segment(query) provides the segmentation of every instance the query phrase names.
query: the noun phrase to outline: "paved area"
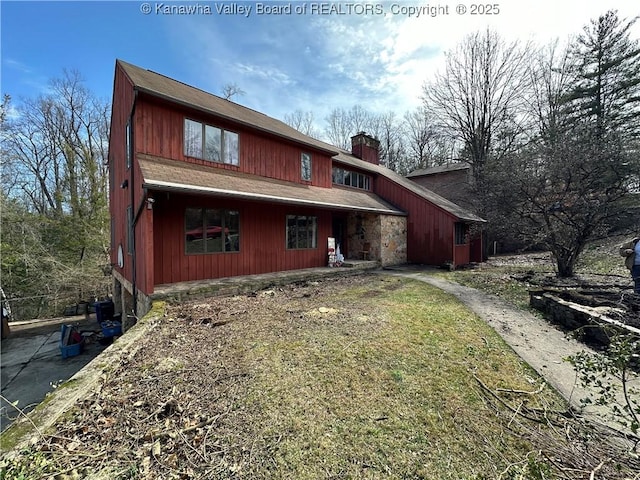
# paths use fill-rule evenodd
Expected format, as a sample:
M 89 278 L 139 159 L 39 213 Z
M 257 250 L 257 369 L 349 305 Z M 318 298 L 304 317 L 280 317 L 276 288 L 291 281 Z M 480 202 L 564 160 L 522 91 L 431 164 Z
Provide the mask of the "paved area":
M 70 378 L 107 347 L 98 342 L 96 333 L 101 331 L 94 315 L 87 317 L 70 317 L 46 320 L 12 323 L 10 336 L 1 342 L 1 384 L 0 413 L 0 431 L 4 431 L 20 413 L 10 404 L 17 401 L 16 406 L 25 412 L 30 411 L 52 391 L 56 385 Z M 62 358 L 59 346 L 61 325 L 77 325 L 80 331 L 85 333 L 86 341 L 82 354 L 72 357 Z

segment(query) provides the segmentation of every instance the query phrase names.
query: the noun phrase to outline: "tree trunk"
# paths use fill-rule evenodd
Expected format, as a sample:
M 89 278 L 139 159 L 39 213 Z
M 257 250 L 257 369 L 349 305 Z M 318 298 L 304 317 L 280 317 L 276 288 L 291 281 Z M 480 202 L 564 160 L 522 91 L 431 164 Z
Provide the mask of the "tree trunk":
M 557 269 L 558 268 L 557 276 L 561 278 L 568 278 L 574 276 L 575 258 L 574 256 L 569 256 L 565 258 L 558 256 L 556 258 Z

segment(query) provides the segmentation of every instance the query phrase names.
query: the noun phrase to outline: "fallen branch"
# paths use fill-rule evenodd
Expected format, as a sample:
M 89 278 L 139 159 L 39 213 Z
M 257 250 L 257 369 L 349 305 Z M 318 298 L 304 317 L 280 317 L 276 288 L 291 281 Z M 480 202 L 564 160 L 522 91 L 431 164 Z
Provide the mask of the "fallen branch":
M 515 409 L 510 405 L 498 396 L 495 392 L 485 385 L 479 377 L 474 373 L 473 376 L 474 378 L 482 388 L 509 410 L 515 414 L 534 422 L 543 424 L 547 424 L 551 421 L 546 416 L 544 421 L 538 418 L 527 415 L 519 410 L 521 409 Z
M 600 470 L 605 464 L 605 463 L 610 460 L 606 459 L 608 460 L 604 460 L 597 466 L 591 471 L 589 478 L 591 480 L 595 480 L 595 476 L 596 472 Z
M 542 382 L 541 387 L 534 391 L 528 391 L 511 389 L 497 388 L 496 391 L 506 393 L 520 394 L 529 395 L 535 395 L 539 394 L 543 391 L 546 384 L 546 383 Z

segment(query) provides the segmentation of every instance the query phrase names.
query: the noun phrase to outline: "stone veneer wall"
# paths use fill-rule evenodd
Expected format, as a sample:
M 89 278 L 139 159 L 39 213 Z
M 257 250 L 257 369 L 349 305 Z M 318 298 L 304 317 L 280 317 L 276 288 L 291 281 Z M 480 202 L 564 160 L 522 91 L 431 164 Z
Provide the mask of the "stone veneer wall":
M 348 252 L 347 260 L 363 260 L 362 250 L 365 243 L 369 242 L 371 245 L 369 259 L 378 259 L 380 250 L 380 226 L 377 220 L 378 216 L 373 214 L 349 213 L 347 220 Z
M 382 266 L 395 265 L 403 264 L 407 263 L 407 221 L 406 217 L 385 215 L 380 215 L 381 233 L 381 248 L 380 261 Z
M 367 214 L 358 214 L 352 213 L 348 215 L 347 230 L 349 249 L 348 259 L 363 260 L 362 251 L 364 245 L 367 241 L 371 245 L 369 259 L 379 261 L 382 266 L 402 264 L 407 262 L 406 217 L 398 216 Z

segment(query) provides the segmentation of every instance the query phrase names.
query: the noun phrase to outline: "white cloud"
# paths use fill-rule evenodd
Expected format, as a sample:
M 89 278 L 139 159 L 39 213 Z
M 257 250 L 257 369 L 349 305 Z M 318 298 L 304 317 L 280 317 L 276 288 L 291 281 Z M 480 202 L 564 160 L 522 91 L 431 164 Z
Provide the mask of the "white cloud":
M 22 73 L 28 74 L 32 73 L 32 68 L 22 62 L 12 58 L 5 57 L 2 61 L 6 67 L 19 71 Z
M 600 0 L 500 0 L 498 15 L 458 15 L 453 10 L 456 5 L 441 2 L 436 5 L 449 6 L 449 15 L 411 17 L 389 14 L 389 2 L 384 2 L 387 15 L 337 15 L 281 16 L 277 18 L 253 18 L 213 23 L 209 19 L 189 28 L 189 62 L 198 80 L 195 85 L 218 94 L 224 84 L 235 83 L 247 93 L 235 100 L 279 119 L 296 110 L 312 111 L 319 126 L 323 126 L 325 117 L 335 108 L 350 108 L 357 104 L 377 113 L 394 112 L 399 116 L 419 106 L 423 83 L 444 67 L 445 52 L 454 48 L 467 34 L 489 27 L 496 30 L 505 40 L 534 41 L 541 45 L 558 38 L 565 40 L 571 34 L 578 34 L 584 25 L 610 8 L 618 8 L 621 18 L 634 16 L 633 2 L 610 0 L 605 7 Z M 183 25 L 175 27 L 175 42 L 185 42 Z M 205 45 L 209 48 L 194 49 L 192 45 Z M 430 5 L 426 0 L 411 5 Z M 638 24 L 633 35 L 638 38 Z

